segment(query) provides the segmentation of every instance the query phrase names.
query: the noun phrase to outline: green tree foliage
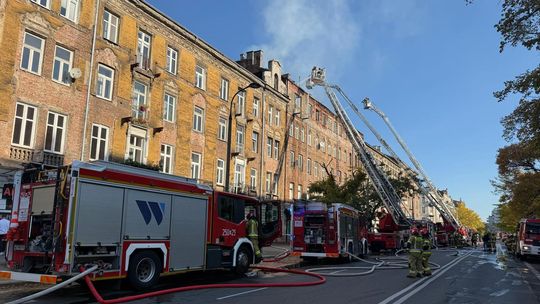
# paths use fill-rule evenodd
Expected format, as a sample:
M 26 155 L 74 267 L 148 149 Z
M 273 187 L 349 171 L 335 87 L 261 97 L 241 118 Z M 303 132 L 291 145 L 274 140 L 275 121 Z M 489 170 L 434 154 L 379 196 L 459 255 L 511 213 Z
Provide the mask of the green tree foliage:
M 476 230 L 477 231 L 484 231 L 485 227 L 485 223 L 481 219 L 479 215 L 473 210 L 466 207 L 465 203 L 459 203 L 456 208 L 458 218 L 462 225 Z
M 335 203 L 345 203 L 355 208 L 364 214 L 369 223 L 374 218 L 376 210 L 384 205 L 383 204 L 374 188 L 365 173 L 360 170 L 356 170 L 342 185 L 338 185 L 333 174 L 328 174 L 325 179 L 312 183 L 309 188 L 309 192 L 312 199 L 320 201 L 328 204 Z M 403 196 L 407 192 L 413 192 L 414 188 L 412 180 L 404 176 L 396 178 L 388 178 L 399 196 Z
M 499 102 L 508 99 L 512 96 L 519 96 L 519 103 L 512 113 L 504 117 L 501 122 L 504 128 L 503 137 L 511 144 L 498 150 L 497 163 L 499 170 L 498 180 L 493 183 L 496 189 L 500 194 L 500 204 L 501 228 L 506 229 L 513 227 L 520 218 L 532 215 L 540 215 L 539 197 L 540 187 L 540 64 L 535 67 L 526 71 L 512 80 L 504 82 L 504 89 L 493 93 Z M 521 46 L 531 51 L 540 51 L 540 0 L 504 0 L 502 7 L 501 19 L 495 27 L 502 37 L 500 44 L 500 52 L 504 51 L 507 46 Z

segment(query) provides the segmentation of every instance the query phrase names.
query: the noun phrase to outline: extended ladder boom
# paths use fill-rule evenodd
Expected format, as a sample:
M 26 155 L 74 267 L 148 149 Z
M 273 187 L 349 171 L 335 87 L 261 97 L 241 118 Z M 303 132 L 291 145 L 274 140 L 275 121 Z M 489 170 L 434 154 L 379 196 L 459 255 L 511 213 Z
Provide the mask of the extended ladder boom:
M 338 116 L 343 123 L 346 132 L 362 162 L 369 178 L 380 198 L 395 222 L 402 227 L 411 225 L 411 222 L 404 213 L 400 205 L 401 199 L 389 181 L 384 173 L 380 171 L 376 165 L 372 156 L 358 131 L 354 126 L 343 107 L 332 89 L 341 90 L 338 86 L 327 84 L 325 80 L 325 73 L 324 69 L 313 67 L 311 77 L 306 86 L 311 89 L 315 84 L 323 87 L 333 106 Z

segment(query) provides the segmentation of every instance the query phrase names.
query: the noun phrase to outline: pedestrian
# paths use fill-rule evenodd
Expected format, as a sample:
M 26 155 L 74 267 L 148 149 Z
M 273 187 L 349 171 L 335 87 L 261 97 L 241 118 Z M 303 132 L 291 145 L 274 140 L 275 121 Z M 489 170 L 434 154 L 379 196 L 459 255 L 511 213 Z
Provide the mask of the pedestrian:
M 260 262 L 262 259 L 262 254 L 259 247 L 258 226 L 258 222 L 256 217 L 252 211 L 248 215 L 248 221 L 246 227 L 247 232 L 249 240 L 252 242 L 255 253 L 256 259 L 256 263 Z
M 411 231 L 411 235 L 407 242 L 407 248 L 409 248 L 409 272 L 407 277 L 411 278 L 420 277 L 422 276 L 422 251 L 423 241 L 419 234 L 417 227 L 412 227 L 410 231 Z
M 422 241 L 423 239 L 422 252 L 422 264 L 423 274 L 424 276 L 428 276 L 432 274 L 431 269 L 429 265 L 429 259 L 432 253 L 431 252 L 431 247 L 432 241 L 428 231 L 425 227 L 421 231 Z
M 490 247 L 491 235 L 489 231 L 486 231 L 483 237 L 482 237 L 484 249 L 484 251 L 486 251 L 490 250 L 489 245 Z
M 7 218 L 7 214 L 2 214 L 0 217 L 0 254 L 2 254 L 5 252 L 6 244 L 6 236 L 9 229 L 10 222 Z
M 473 234 L 471 238 L 471 243 L 472 247 L 476 249 L 477 245 L 478 238 L 478 234 L 477 233 L 473 233 Z

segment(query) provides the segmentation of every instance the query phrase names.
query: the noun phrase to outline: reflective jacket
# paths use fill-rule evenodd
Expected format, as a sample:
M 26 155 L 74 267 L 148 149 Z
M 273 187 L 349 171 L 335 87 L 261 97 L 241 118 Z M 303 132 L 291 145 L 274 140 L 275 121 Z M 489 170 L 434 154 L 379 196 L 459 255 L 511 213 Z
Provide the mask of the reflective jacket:
M 422 250 L 423 244 L 424 242 L 421 236 L 410 235 L 409 240 L 408 239 L 407 243 L 410 244 L 410 252 L 421 252 Z
M 249 238 L 258 238 L 258 224 L 256 220 L 252 219 L 249 219 L 247 223 L 247 233 Z

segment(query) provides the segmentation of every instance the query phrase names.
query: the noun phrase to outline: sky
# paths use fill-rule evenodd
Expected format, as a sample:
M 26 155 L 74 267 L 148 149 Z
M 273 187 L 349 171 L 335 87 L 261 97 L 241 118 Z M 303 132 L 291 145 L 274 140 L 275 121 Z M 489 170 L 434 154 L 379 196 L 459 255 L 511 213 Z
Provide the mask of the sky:
M 217 1 L 211 0 L 185 1 L 147 0 L 153 5 L 231 59 L 238 60 L 241 53 L 251 50 L 264 50 L 264 62 L 275 58 L 281 63 L 284 73 L 290 73 L 293 80 L 303 83 L 314 65 L 326 68 L 326 82 L 339 85 L 360 108 L 362 99 L 369 97 L 388 117 L 436 186 L 441 189 L 447 189 L 454 199 L 462 199 L 485 220 L 499 200 L 490 182 L 497 177 L 496 155 L 498 149 L 508 144 L 502 138 L 501 118 L 511 112 L 517 104 L 517 96 L 500 103 L 493 96 L 493 92 L 502 89 L 504 83 L 534 66 L 539 59 L 537 54 L 518 47 L 499 52 L 500 35 L 494 27 L 500 18 L 502 1 L 478 0 L 467 6 L 465 1 L 377 0 L 274 0 L 270 1 L 242 0 Z M 408 159 L 376 113 L 363 111 L 365 115 L 404 161 Z M 353 119 L 370 144 L 376 145 L 377 141 L 360 121 Z M 331 104 L 320 88 L 313 91 L 314 96 L 326 105 Z

